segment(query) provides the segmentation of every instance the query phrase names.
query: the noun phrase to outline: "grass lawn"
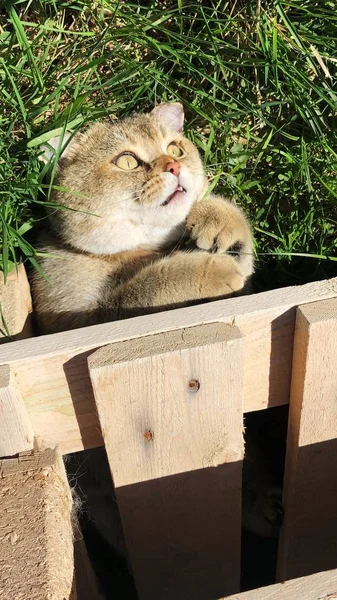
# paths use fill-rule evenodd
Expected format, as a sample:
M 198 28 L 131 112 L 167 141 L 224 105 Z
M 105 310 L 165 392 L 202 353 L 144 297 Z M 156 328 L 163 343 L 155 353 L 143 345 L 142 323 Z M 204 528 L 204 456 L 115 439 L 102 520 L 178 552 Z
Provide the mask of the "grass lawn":
M 199 147 L 208 170 L 211 187 L 237 200 L 248 212 L 254 227 L 259 289 L 295 284 L 337 273 L 336 207 L 337 203 L 337 136 L 336 132 L 337 98 L 337 8 L 335 0 L 240 0 L 119 2 L 80 0 L 20 0 L 6 3 L 0 9 L 0 267 L 6 274 L 16 261 L 24 259 L 35 264 L 34 233 L 43 223 L 43 204 L 50 201 L 50 188 L 44 182 L 44 172 L 38 158 L 39 146 L 60 131 L 79 128 L 96 119 L 126 115 L 136 110 L 145 111 L 159 101 L 180 100 L 186 106 L 187 134 Z

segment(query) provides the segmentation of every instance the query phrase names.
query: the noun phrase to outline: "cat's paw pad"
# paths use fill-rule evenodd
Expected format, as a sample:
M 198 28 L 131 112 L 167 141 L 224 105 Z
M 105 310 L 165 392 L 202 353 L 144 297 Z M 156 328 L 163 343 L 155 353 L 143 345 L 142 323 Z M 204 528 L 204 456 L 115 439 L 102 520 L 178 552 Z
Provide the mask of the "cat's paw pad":
M 221 199 L 213 198 L 194 205 L 187 219 L 187 227 L 190 233 L 190 236 L 198 248 L 214 253 L 226 253 L 235 258 L 241 259 L 241 254 L 251 248 L 251 235 L 248 223 L 241 212 L 233 205 Z
M 249 531 L 261 537 L 277 537 L 283 522 L 284 512 L 282 501 L 282 490 L 279 488 L 267 487 L 260 490 L 252 503 L 243 503 L 243 527 Z

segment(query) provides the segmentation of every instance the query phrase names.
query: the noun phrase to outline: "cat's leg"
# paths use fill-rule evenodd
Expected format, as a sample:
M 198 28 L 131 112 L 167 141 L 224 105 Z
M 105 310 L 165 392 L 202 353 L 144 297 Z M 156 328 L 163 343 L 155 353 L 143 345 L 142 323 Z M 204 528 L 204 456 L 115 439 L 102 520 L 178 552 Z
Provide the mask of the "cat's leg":
M 249 277 L 253 272 L 253 240 L 249 224 L 243 212 L 233 203 L 219 196 L 210 196 L 194 204 L 187 218 L 187 227 L 190 233 L 190 237 L 194 241 L 198 248 L 215 253 L 226 253 L 236 259 L 244 276 Z
M 145 267 L 132 278 L 124 284 L 106 300 L 112 311 L 119 310 L 119 317 L 138 314 L 182 306 L 197 300 L 216 298 L 228 296 L 243 289 L 245 278 L 236 260 L 229 256 L 217 255 L 201 252 L 178 252 L 170 256 L 161 259 Z
M 283 521 L 284 511 L 282 501 L 282 489 L 277 487 L 276 488 L 262 487 L 256 493 L 253 499 L 246 496 L 247 490 L 243 488 L 242 519 L 242 524 L 244 528 L 253 533 L 262 537 L 277 537 Z
M 245 434 L 245 455 L 243 463 L 242 484 L 242 522 L 243 528 L 257 535 L 264 537 L 276 537 L 282 524 L 283 517 L 282 494 L 282 490 L 281 483 L 275 475 L 275 463 L 270 458 L 260 441 L 259 437 L 261 434 L 259 429 L 256 429 L 256 421 L 249 419 Z

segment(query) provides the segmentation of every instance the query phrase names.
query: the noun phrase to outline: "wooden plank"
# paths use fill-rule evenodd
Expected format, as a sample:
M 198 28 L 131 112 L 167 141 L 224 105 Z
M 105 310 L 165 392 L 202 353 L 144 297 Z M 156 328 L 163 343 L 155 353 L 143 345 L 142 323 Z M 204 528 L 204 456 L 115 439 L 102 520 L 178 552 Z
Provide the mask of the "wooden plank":
M 0 344 L 8 340 L 6 329 L 7 328 L 10 334 L 13 339 L 21 339 L 33 336 L 32 327 L 30 315 L 32 311 L 32 303 L 29 285 L 25 270 L 24 265 L 20 264 L 17 271 L 13 270 L 8 276 L 6 284 L 4 282 L 3 273 L 0 271 L 0 299 L 2 318 L 0 314 Z
M 234 595 L 221 600 L 337 600 L 337 569 L 330 571 L 322 572 L 306 577 L 302 577 L 274 585 L 257 589 Z
M 13 374 L 10 369 L 9 365 L 0 365 L 0 421 L 1 425 L 0 430 L 0 457 L 12 456 L 19 453 L 33 448 L 34 434 L 25 405 L 17 386 L 15 383 Z
M 114 344 L 99 350 L 89 358 L 89 368 L 109 462 L 112 473 L 138 595 L 142 599 L 215 598 L 239 589 L 240 571 L 241 505 L 241 478 L 243 451 L 243 345 L 238 327 L 221 324 L 209 324 L 202 326 Z
M 74 541 L 74 554 L 75 564 L 76 582 L 77 600 L 104 600 L 102 595 L 100 594 L 97 580 L 90 561 L 84 539 L 82 536 Z M 116 581 L 116 590 L 118 585 Z M 79 526 L 77 526 L 79 531 L 80 533 Z
M 72 507 L 72 499 L 61 456 L 57 451 L 47 450 L 42 453 L 30 453 L 18 458 L 0 461 L 0 501 L 1 505 L 0 518 L 0 597 L 4 599 L 65 600 L 76 600 L 76 590 L 74 582 L 73 540 L 71 519 Z
M 297 317 L 294 350 L 288 437 L 284 490 L 285 519 L 281 534 L 279 550 L 278 580 L 289 579 L 319 571 L 337 567 L 337 427 L 337 298 L 299 307 Z
M 195 306 L 86 328 L 12 343 L 0 348 L 0 363 L 9 363 L 15 373 L 18 384 L 25 401 L 36 436 L 52 446 L 59 442 L 62 453 L 66 453 L 100 445 L 102 440 L 95 410 L 93 395 L 87 370 L 87 358 L 96 348 L 112 343 L 211 322 L 236 323 L 244 336 L 244 412 L 288 403 L 291 372 L 291 361 L 296 307 L 300 304 L 337 296 L 337 278 L 328 281 L 318 282 L 296 287 L 285 288 L 259 294 L 207 303 Z

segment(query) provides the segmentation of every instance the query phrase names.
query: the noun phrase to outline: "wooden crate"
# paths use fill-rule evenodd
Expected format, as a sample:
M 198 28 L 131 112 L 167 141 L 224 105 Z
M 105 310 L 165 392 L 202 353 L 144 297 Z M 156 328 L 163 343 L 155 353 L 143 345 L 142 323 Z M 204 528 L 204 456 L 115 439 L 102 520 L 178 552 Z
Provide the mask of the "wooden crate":
M 337 279 L 209 303 L 187 308 L 5 344 L 0 349 L 0 456 L 12 456 L 19 452 L 58 446 L 62 454 L 105 444 L 114 481 L 132 567 L 140 600 L 189 598 L 205 600 L 232 596 L 241 600 L 300 598 L 302 584 L 291 583 L 239 595 L 241 515 L 241 473 L 244 450 L 243 435 L 243 414 L 249 412 L 290 403 L 290 411 L 284 492 L 285 518 L 279 545 L 278 581 L 290 580 L 337 567 L 337 377 Z M 337 588 L 335 571 L 308 579 L 308 594 L 302 598 L 332 598 Z

